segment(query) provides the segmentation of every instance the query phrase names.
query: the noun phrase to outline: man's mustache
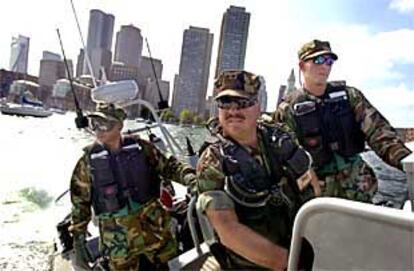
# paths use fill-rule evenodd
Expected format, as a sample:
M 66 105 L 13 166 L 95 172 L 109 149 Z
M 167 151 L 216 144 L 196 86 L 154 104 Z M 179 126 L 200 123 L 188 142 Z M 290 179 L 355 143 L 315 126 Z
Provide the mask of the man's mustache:
M 234 113 L 236 114 L 228 114 L 225 116 L 225 120 L 227 120 L 231 118 L 238 118 L 244 120 L 245 120 L 245 116 L 239 113 Z

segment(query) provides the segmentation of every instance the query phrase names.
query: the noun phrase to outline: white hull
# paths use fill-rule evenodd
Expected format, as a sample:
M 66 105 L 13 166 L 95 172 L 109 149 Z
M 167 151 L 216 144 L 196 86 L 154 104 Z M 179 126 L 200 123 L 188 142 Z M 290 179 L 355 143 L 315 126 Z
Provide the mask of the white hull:
M 52 112 L 47 110 L 42 107 L 29 106 L 21 105 L 11 105 L 13 106 L 6 105 L 2 105 L 0 108 L 1 113 L 7 115 L 25 116 L 38 117 L 48 117 L 52 115 L 53 114 Z

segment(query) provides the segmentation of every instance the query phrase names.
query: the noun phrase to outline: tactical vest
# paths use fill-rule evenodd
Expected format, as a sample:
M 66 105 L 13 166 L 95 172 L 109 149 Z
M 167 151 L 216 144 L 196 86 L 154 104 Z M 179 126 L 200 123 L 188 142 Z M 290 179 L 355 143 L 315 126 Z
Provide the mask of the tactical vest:
M 92 179 L 92 205 L 96 214 L 109 213 L 116 212 L 128 205 L 131 200 L 137 203 L 142 204 L 159 195 L 159 187 L 155 184 L 160 182 L 153 173 L 142 150 L 142 146 L 135 140 L 131 138 L 124 138 L 120 151 L 115 153 L 111 153 L 101 145 L 96 144 L 92 146 L 89 154 Z
M 311 160 L 310 156 L 301 148 L 294 143 L 289 135 L 278 128 L 268 126 L 260 125 L 258 132 L 261 133 L 264 145 L 263 150 L 263 157 L 270 168 L 266 170 L 265 166 L 258 163 L 247 150 L 232 140 L 224 138 L 220 133 L 214 133 L 200 149 L 200 154 L 208 145 L 215 144 L 220 151 L 220 155 L 224 173 L 226 175 L 224 191 L 242 208 L 246 208 L 253 209 L 265 206 L 269 202 L 278 205 L 286 204 L 289 199 L 282 193 L 279 182 L 283 176 L 288 177 L 295 193 L 299 193 L 295 180 L 306 172 L 310 168 Z M 243 212 L 243 217 L 248 213 Z M 210 130 L 216 130 L 214 127 Z M 253 210 L 253 214 L 257 211 Z
M 356 121 L 354 112 L 351 106 L 348 93 L 344 82 L 339 82 L 328 85 L 326 92 L 320 101 L 309 100 L 303 90 L 297 91 L 290 99 L 293 108 L 295 121 L 297 125 L 297 134 L 301 144 L 312 155 L 315 167 L 319 167 L 330 162 L 335 152 L 345 158 L 350 157 L 363 151 L 365 144 L 365 136 L 360 127 L 360 123 Z

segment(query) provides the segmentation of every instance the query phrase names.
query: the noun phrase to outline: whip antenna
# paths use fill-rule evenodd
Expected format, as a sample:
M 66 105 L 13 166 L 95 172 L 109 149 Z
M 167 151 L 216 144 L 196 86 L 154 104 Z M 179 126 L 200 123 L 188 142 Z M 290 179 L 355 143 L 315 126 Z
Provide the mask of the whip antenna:
M 88 126 L 88 121 L 86 117 L 83 114 L 81 109 L 74 89 L 73 82 L 70 70 L 67 61 L 64 50 L 63 45 L 60 34 L 59 29 L 56 29 L 62 52 L 65 66 L 67 72 L 68 80 L 69 80 L 72 93 L 73 94 L 77 118 L 76 116 L 75 121 L 77 128 L 84 128 Z
M 164 99 L 161 92 L 157 76 L 150 49 L 149 44 L 147 38 L 145 38 L 146 43 L 149 55 L 152 68 L 155 79 L 156 84 L 160 100 L 158 103 L 158 109 L 161 110 L 166 109 L 170 106 L 168 106 L 168 101 L 164 100 Z
M 70 0 L 72 9 L 75 19 L 80 37 L 84 52 L 84 56 L 88 66 L 89 71 L 91 75 L 94 87 L 96 88 L 97 86 L 96 80 L 94 75 L 91 63 L 87 50 L 83 37 L 82 33 L 78 19 L 73 0 Z

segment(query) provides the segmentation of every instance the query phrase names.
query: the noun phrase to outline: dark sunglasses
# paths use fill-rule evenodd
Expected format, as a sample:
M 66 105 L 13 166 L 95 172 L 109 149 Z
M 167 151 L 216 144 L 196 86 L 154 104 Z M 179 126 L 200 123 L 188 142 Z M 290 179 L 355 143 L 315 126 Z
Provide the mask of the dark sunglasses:
M 329 66 L 332 66 L 335 61 L 331 56 L 324 55 L 320 55 L 312 59 L 313 63 L 317 65 L 320 65 L 325 64 Z
M 89 126 L 92 131 L 107 132 L 113 129 L 115 126 L 117 122 L 105 120 L 103 119 L 94 118 L 90 118 L 89 121 Z
M 238 110 L 247 108 L 252 106 L 257 103 L 257 99 L 255 98 L 250 99 L 246 98 L 229 96 L 225 96 L 223 97 L 222 97 L 217 100 L 217 104 L 220 109 L 224 109 L 227 110 L 231 108 L 233 108 L 238 109 Z

